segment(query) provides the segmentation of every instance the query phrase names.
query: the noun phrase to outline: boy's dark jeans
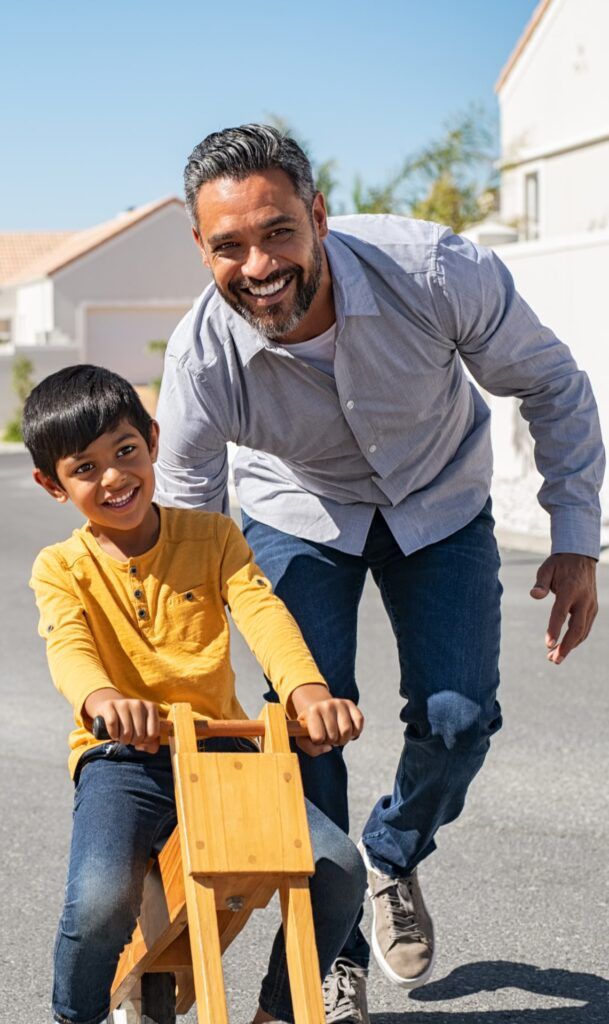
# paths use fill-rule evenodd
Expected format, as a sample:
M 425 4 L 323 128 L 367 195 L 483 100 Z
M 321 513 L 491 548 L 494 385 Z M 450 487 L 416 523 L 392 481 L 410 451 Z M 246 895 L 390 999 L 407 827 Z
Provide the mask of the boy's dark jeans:
M 396 639 L 401 673 L 400 694 L 405 702 L 400 717 L 407 727 L 392 794 L 379 798 L 362 833 L 372 863 L 394 878 L 408 874 L 434 849 L 437 829 L 459 816 L 469 784 L 483 763 L 492 735 L 502 726 L 497 700 L 501 585 L 498 578 L 499 561 L 490 501 L 468 525 L 447 538 L 404 556 L 379 510 L 375 514 L 362 555 L 353 555 L 279 531 L 243 514 L 243 530 L 258 563 L 273 584 L 274 591 L 289 607 L 333 695 L 358 701 L 355 666 L 358 607 L 368 570 L 376 582 Z M 337 748 L 317 760 L 300 755 L 305 795 L 341 828 L 348 832 L 347 773 L 341 749 Z M 370 949 L 361 931 L 355 927 L 342 953 L 366 967 Z M 372 678 L 364 680 L 363 710 L 378 698 Z
M 72 841 L 64 909 L 56 939 L 53 1009 L 56 1021 L 72 1024 L 99 1024 L 109 1013 L 110 991 L 120 953 L 130 939 L 138 915 L 147 863 L 151 855 L 159 852 L 176 824 L 173 782 L 169 752 L 165 746 L 154 756 L 111 741 L 84 756 L 76 786 Z M 311 880 L 311 896 L 322 977 L 342 947 L 358 913 L 365 889 L 365 871 L 360 856 L 351 841 L 312 804 L 306 805 L 317 872 Z M 281 929 L 275 940 L 260 997 L 262 1008 L 282 1020 L 293 1021 L 282 934 Z M 207 740 L 206 748 L 243 751 L 246 740 Z

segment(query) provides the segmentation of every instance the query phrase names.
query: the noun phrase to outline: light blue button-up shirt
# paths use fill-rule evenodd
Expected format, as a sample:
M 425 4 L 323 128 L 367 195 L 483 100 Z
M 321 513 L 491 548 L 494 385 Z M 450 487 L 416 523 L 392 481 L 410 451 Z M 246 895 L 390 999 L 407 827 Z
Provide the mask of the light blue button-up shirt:
M 605 464 L 596 408 L 587 376 L 578 369 L 567 347 L 543 326 L 515 290 L 509 271 L 495 255 L 435 224 L 391 216 L 334 217 L 325 246 L 332 276 L 337 322 L 334 378 L 266 339 L 226 304 L 212 283 L 177 327 L 168 346 L 158 412 L 162 432 L 157 470 L 158 499 L 164 503 L 227 511 L 227 441 L 240 446 L 233 468 L 240 505 L 250 516 L 283 531 L 356 554 L 361 552 L 377 507 L 406 555 L 461 528 L 479 512 L 489 495 L 492 467 L 488 406 L 464 372 L 464 364 L 478 383 L 493 395 L 517 395 L 534 439 L 536 462 L 545 480 L 538 499 L 551 515 L 553 552 L 568 551 L 599 557 L 600 531 L 599 491 Z

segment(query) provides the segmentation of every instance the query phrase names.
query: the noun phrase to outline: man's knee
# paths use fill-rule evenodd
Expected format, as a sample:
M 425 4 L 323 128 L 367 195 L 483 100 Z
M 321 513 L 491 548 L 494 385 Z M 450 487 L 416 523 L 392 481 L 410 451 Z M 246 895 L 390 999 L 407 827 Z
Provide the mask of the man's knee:
M 499 704 L 494 699 L 481 703 L 456 691 L 447 689 L 433 694 L 428 698 L 426 706 L 425 724 L 418 725 L 415 721 L 409 727 L 407 735 L 419 732 L 419 739 L 441 740 L 446 751 L 465 753 L 469 751 L 479 752 L 482 748 L 486 749 L 489 739 L 501 726 L 502 722 Z

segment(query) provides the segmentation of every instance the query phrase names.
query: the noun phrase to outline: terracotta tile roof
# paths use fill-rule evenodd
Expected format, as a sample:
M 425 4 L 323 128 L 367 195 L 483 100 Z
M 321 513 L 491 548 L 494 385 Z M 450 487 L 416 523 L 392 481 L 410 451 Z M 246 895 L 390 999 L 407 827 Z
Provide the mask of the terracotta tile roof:
M 9 286 L 49 276 L 163 208 L 176 203 L 183 208 L 183 202 L 176 197 L 168 197 L 127 211 L 106 222 L 85 230 L 74 232 L 54 233 L 58 238 L 57 244 L 38 254 L 8 277 L 0 279 L 0 283 Z M 0 232 L 0 252 L 2 248 L 2 238 L 7 237 Z M 22 233 L 14 233 L 15 238 Z
M 52 232 L 0 232 L 0 285 L 19 274 L 29 265 L 47 255 L 69 239 L 75 233 L 68 231 L 56 231 Z
M 498 93 L 505 83 L 513 68 L 522 54 L 553 0 L 540 0 L 527 24 L 516 45 L 501 72 L 495 86 L 495 91 Z

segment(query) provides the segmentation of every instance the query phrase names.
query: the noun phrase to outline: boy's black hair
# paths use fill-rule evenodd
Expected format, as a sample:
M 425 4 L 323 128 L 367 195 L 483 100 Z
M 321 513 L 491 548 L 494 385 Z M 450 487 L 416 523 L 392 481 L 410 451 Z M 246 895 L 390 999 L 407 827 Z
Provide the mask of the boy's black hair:
M 32 390 L 25 403 L 23 415 L 23 434 L 25 443 L 37 468 L 61 487 L 56 471 L 56 464 L 61 459 L 83 451 L 102 434 L 115 428 L 122 419 L 126 419 L 149 443 L 152 420 L 132 385 L 118 375 L 105 368 L 87 364 L 80 364 L 62 369 L 48 376 Z

